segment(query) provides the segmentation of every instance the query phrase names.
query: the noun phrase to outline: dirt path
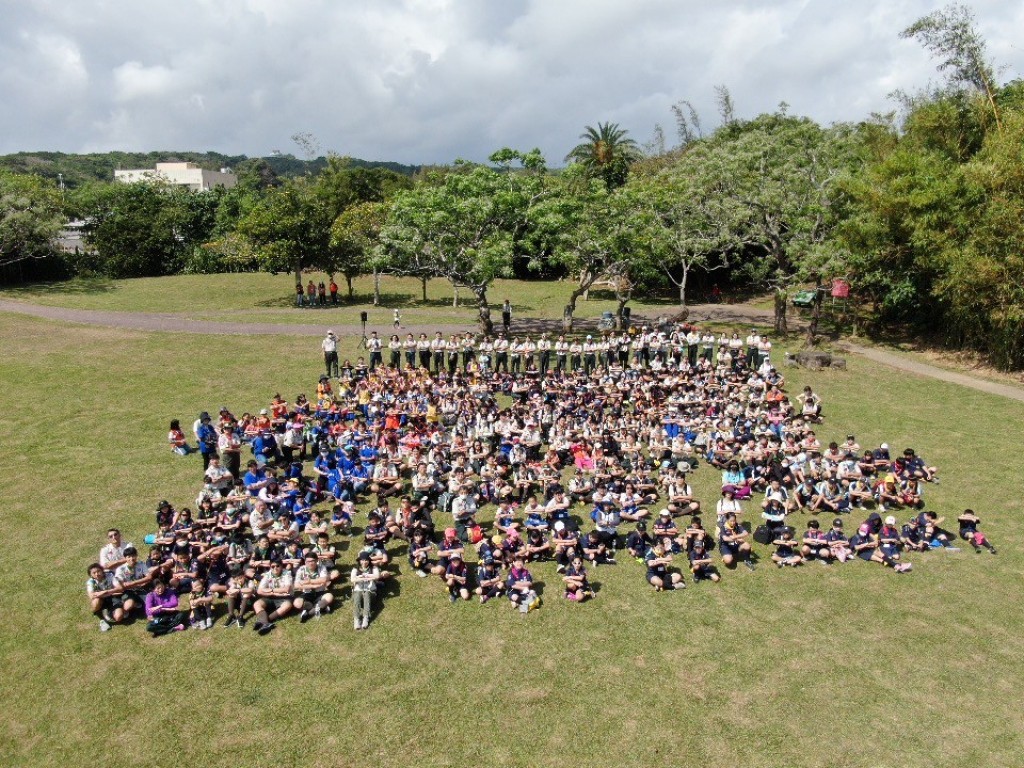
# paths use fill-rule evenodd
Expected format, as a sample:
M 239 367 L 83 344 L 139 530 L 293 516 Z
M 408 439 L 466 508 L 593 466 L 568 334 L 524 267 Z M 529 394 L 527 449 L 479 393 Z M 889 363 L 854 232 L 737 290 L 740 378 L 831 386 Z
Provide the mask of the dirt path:
M 30 316 L 53 321 L 147 331 L 223 335 L 261 335 L 322 336 L 329 326 L 341 335 L 359 334 L 361 325 L 335 323 L 291 324 L 248 322 L 226 322 L 191 319 L 168 313 L 121 312 L 73 309 L 0 299 L 0 311 Z M 867 359 L 910 373 L 940 380 L 1024 402 L 1024 389 L 1010 385 L 980 379 L 911 360 L 885 351 L 844 342 L 843 347 Z M 772 323 L 773 311 L 742 305 L 692 305 L 689 320 L 694 323 L 715 322 L 756 324 L 763 327 Z M 439 331 L 446 335 L 476 329 L 475 323 L 465 322 L 458 324 L 428 324 L 403 326 L 400 333 L 429 334 Z M 544 319 L 516 319 L 512 332 L 533 333 L 544 331 L 558 333 L 561 321 Z M 386 337 L 393 332 L 390 324 L 375 325 L 367 324 L 367 333 L 374 330 Z M 596 321 L 585 320 L 576 324 L 583 330 L 593 330 Z M 801 328 L 804 324 L 802 318 L 791 318 L 790 328 Z M 635 315 L 634 319 L 642 322 L 650 318 Z

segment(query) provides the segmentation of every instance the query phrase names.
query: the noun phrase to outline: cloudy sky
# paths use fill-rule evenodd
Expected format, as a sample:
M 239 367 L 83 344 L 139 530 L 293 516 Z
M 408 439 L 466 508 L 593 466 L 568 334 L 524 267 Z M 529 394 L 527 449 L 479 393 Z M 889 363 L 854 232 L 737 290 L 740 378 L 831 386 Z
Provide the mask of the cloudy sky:
M 709 126 L 716 122 L 714 85 L 729 87 L 739 116 L 753 116 L 787 101 L 791 111 L 827 122 L 854 119 L 894 106 L 886 96 L 896 88 L 915 89 L 937 78 L 933 63 L 916 42 L 898 39 L 899 30 L 943 4 L 918 0 L 701 0 L 194 0 L 0 0 L 0 151 L 212 150 L 255 156 L 277 150 L 301 154 L 290 137 L 299 132 L 313 133 L 323 149 L 366 159 L 416 163 L 481 160 L 499 146 L 538 147 L 557 165 L 587 124 L 616 121 L 643 144 L 659 122 L 673 136 L 672 104 L 683 98 L 693 102 Z M 1003 80 L 1024 75 L 1024 2 L 976 0 L 971 4 L 992 59 L 1003 66 Z

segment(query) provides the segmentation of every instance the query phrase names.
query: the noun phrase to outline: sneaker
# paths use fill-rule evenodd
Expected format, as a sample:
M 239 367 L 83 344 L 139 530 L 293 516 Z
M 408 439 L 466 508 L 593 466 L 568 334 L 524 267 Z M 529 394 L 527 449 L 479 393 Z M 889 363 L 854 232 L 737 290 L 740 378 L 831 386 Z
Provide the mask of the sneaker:
M 238 617 L 236 620 L 236 625 L 237 625 L 239 629 L 243 629 L 246 625 L 246 619 L 242 618 L 243 617 Z
M 184 631 L 186 628 L 184 624 L 177 624 L 172 630 L 173 632 L 177 632 Z
M 105 632 L 109 631 L 112 627 L 111 623 L 104 618 L 99 621 L 99 628 L 101 632 Z M 103 613 L 107 613 L 106 611 Z
M 451 603 L 455 603 L 456 602 L 458 598 L 456 594 L 450 592 L 449 599 Z
M 318 619 L 322 616 L 322 611 L 318 603 L 314 608 L 313 613 L 314 618 Z
M 108 609 L 103 609 L 102 616 L 103 620 L 109 624 L 112 624 L 114 621 L 111 611 Z
M 427 578 L 428 574 L 425 570 L 421 569 L 418 569 L 415 571 L 418 577 L 423 578 Z
M 490 599 L 490 595 L 482 595 L 480 598 L 480 603 L 483 604 L 487 603 Z
M 608 564 L 616 564 L 616 559 L 613 557 L 606 557 L 605 559 L 605 563 Z
M 264 625 L 264 623 L 260 621 L 256 621 L 253 626 L 253 630 L 257 632 L 260 632 Z
M 566 566 L 562 564 L 558 564 L 556 568 L 556 572 L 559 573 L 564 573 L 566 570 Z
M 684 581 L 680 581 L 676 583 L 671 587 L 675 590 L 681 590 L 686 588 L 686 584 Z
M 356 618 L 355 620 L 354 618 L 354 629 L 357 630 L 361 630 L 362 628 L 361 622 L 360 619 Z
M 369 621 L 370 621 L 369 617 L 364 617 L 362 621 L 362 629 L 367 629 L 369 625 Z
M 204 622 L 199 620 L 197 621 L 190 621 L 189 625 L 191 629 L 201 629 L 205 628 Z
M 267 634 L 275 628 L 276 624 L 272 622 L 268 622 L 259 628 L 258 633 L 262 636 Z
M 997 553 L 997 551 L 995 547 L 990 545 L 989 550 L 992 555 L 996 555 Z
M 755 571 L 756 567 L 755 565 L 751 560 L 747 559 L 743 561 L 744 565 L 751 571 Z
M 206 619 L 206 629 L 212 629 L 215 624 L 215 619 L 212 617 L 210 617 Z
M 226 628 L 230 628 L 234 625 L 236 624 L 237 620 L 235 617 L 228 617 L 228 619 L 224 626 Z
M 962 550 L 958 547 L 954 546 L 951 545 L 943 547 L 944 550 L 948 552 L 959 552 Z
M 303 609 L 300 614 L 300 623 L 306 623 L 312 616 L 312 615 L 309 609 Z

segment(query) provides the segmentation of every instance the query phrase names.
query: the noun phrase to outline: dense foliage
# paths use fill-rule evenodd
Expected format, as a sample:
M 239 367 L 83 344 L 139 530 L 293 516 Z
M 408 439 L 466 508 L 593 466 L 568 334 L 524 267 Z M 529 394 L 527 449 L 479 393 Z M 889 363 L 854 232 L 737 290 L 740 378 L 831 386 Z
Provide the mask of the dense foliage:
M 998 85 L 968 10 L 955 6 L 929 15 L 902 31 L 934 54 L 947 82 L 929 92 L 903 96 L 903 119 L 875 115 L 859 124 L 824 126 L 781 109 L 747 120 L 738 118 L 727 89 L 719 87 L 721 125 L 708 135 L 688 101 L 674 107 L 680 144 L 666 149 L 662 131 L 645 153 L 618 123 L 587 125 L 561 172 L 550 172 L 539 152 L 498 151 L 487 166 L 467 164 L 417 169 L 338 158 L 299 160 L 290 155 L 253 159 L 211 153 L 71 155 L 27 152 L 0 159 L 0 187 L 4 208 L 0 224 L 0 266 L 47 256 L 60 212 L 85 219 L 88 252 L 64 261 L 71 270 L 119 277 L 253 269 L 293 273 L 297 282 L 311 268 L 350 278 L 371 271 L 442 279 L 474 295 L 483 329 L 490 328 L 487 291 L 490 282 L 526 267 L 535 274 L 567 276 L 564 323 L 571 330 L 576 301 L 595 285 L 614 289 L 622 309 L 636 290 L 674 292 L 683 306 L 693 279 L 717 275 L 728 288 L 774 292 L 777 331 L 785 331 L 785 308 L 792 288 L 848 280 L 857 317 L 871 326 L 981 351 L 1002 368 L 1024 368 L 1024 254 L 1024 82 Z M 109 181 L 114 166 L 145 166 L 168 159 L 190 160 L 209 166 L 231 165 L 240 175 L 238 188 L 194 195 L 157 184 L 113 185 Z M 301 134 L 296 140 L 315 158 L 315 141 Z M 814 343 L 820 301 L 815 304 L 808 342 Z M 41 181 L 62 172 L 65 190 Z

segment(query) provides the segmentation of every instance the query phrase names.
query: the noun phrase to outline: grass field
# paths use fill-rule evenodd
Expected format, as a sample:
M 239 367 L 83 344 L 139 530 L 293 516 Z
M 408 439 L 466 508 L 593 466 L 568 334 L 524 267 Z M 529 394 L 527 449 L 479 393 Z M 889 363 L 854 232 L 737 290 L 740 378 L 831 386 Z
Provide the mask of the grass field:
M 372 306 L 372 276 L 354 280 L 354 298 L 347 300 L 345 283 L 340 282 L 339 307 L 295 309 L 293 285 L 290 275 L 250 274 L 184 275 L 170 277 L 115 280 L 103 278 L 82 278 L 61 282 L 0 287 L 0 297 L 79 309 L 177 313 L 197 319 L 240 320 L 250 319 L 276 323 L 304 323 L 317 322 L 358 323 L 358 311 L 369 311 L 371 324 L 391 324 L 391 309 L 400 306 L 404 322 L 412 324 L 443 316 L 444 322 L 473 321 L 477 314 L 472 295 L 464 289 L 460 291 L 460 307 L 452 307 L 453 290 L 446 281 L 432 280 L 428 282 L 427 300 L 423 302 L 420 281 L 410 278 L 382 277 L 381 282 L 381 307 Z M 495 320 L 500 320 L 500 306 L 506 297 L 512 302 L 514 317 L 560 318 L 573 286 L 569 282 L 496 280 L 488 294 Z M 591 301 L 579 301 L 576 317 L 593 319 L 617 307 L 613 296 L 605 291 L 593 291 Z M 634 313 L 656 315 L 675 313 L 677 306 L 672 299 L 648 298 L 630 302 Z M 325 275 L 304 275 L 304 280 L 329 281 Z
M 561 601 L 553 565 L 540 565 L 533 574 L 547 584 L 544 607 L 524 618 L 503 603 L 449 605 L 439 582 L 401 575 L 368 633 L 352 632 L 349 609 L 306 625 L 288 619 L 269 637 L 220 628 L 152 640 L 138 625 L 100 634 L 84 600 L 85 566 L 97 557 L 106 528 L 119 525 L 136 544 L 150 531 L 157 499 L 190 505 L 202 466 L 196 457 L 176 458 L 165 448 L 167 422 L 226 404 L 237 412 L 261 407 L 276 390 L 288 397 L 312 390 L 321 366 L 309 344 L 284 337 L 239 338 L 140 333 L 69 326 L 0 314 L 0 377 L 8 404 L 2 423 L 3 623 L 0 635 L 3 670 L 0 765 L 10 765 L 408 766 L 705 765 L 728 766 L 1009 766 L 1022 764 L 1024 716 L 1019 705 L 1024 649 L 1019 593 L 1024 567 L 1016 530 L 1023 508 L 1017 486 L 1024 405 L 851 360 L 849 373 L 791 371 L 790 390 L 809 382 L 824 396 L 828 420 L 818 434 L 825 442 L 854 431 L 862 445 L 912 446 L 943 469 L 943 485 L 928 488 L 928 505 L 948 515 L 974 506 L 1000 550 L 999 556 L 940 553 L 914 557 L 915 571 L 906 577 L 860 561 L 840 567 L 726 572 L 721 585 L 692 585 L 683 593 L 653 594 L 635 562 L 597 570 L 599 598 L 581 606 Z M 106 292 L 65 294 L 70 306 L 184 312 L 161 303 L 168 284 L 129 281 Z M 247 309 L 257 294 L 222 291 L 215 282 L 196 307 Z M 702 467 L 693 482 L 705 505 L 714 503 L 717 477 Z M 511 295 L 528 311 L 524 290 Z

